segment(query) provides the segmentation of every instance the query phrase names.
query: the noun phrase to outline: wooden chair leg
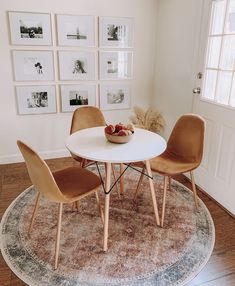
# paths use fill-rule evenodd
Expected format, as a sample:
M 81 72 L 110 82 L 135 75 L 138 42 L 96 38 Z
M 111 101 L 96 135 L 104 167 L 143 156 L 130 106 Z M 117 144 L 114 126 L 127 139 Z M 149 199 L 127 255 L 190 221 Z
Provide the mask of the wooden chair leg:
M 168 177 L 168 184 L 169 188 L 168 186 L 170 192 L 171 190 L 171 177 Z
M 79 207 L 79 201 L 77 201 L 79 200 L 75 201 L 75 206 L 78 213 Z
M 168 177 L 166 176 L 164 176 L 164 187 L 163 196 L 162 211 L 161 223 L 161 227 L 163 227 L 165 214 L 165 209 L 166 197 L 167 187 L 167 183 Z
M 156 198 L 154 187 L 152 176 L 152 173 L 149 160 L 146 160 L 146 165 L 147 173 L 149 177 L 149 181 L 151 194 L 153 203 L 154 211 L 157 225 L 159 226 L 160 225 L 160 221 L 159 216 L 157 203 Z
M 63 207 L 63 203 L 59 203 L 58 221 L 57 230 L 56 239 L 55 256 L 55 268 L 54 266 L 55 270 L 56 270 L 58 266 L 59 249 L 60 240 L 61 228 L 62 212 Z
M 120 194 L 123 194 L 124 190 L 124 176 L 122 175 L 120 179 Z M 124 169 L 124 165 L 122 164 L 120 164 L 120 175 L 123 173 Z
M 100 203 L 99 194 L 98 196 L 98 191 L 96 191 L 95 194 L 97 202 L 99 212 L 101 217 L 102 223 L 104 226 L 104 215 L 102 207 Z
M 114 164 L 111 164 L 112 168 L 112 172 L 115 183 L 117 181 L 114 167 Z M 118 184 L 116 183 L 115 187 L 118 194 L 120 200 L 120 192 L 118 188 Z
M 134 200 L 136 200 L 139 188 L 142 182 L 144 176 L 145 168 L 144 166 L 142 169 L 142 172 L 139 179 L 136 190 L 134 196 Z
M 105 195 L 105 206 L 104 223 L 104 242 L 103 249 L 106 253 L 108 246 L 108 232 L 109 214 L 109 209 L 110 197 L 110 193 L 106 194 Z M 110 188 L 110 184 L 111 170 L 111 165 L 110 163 L 106 163 L 107 172 L 106 175 L 106 182 L 105 186 L 106 192 L 108 192 Z
M 193 171 L 190 171 L 191 180 L 192 186 L 194 197 L 196 208 L 197 210 L 198 208 L 198 200 L 196 188 L 195 183 Z
M 35 217 L 38 209 L 39 203 L 39 202 L 41 195 L 39 191 L 36 198 L 36 200 L 33 212 L 30 223 L 28 231 L 28 235 L 29 235 L 34 222 Z

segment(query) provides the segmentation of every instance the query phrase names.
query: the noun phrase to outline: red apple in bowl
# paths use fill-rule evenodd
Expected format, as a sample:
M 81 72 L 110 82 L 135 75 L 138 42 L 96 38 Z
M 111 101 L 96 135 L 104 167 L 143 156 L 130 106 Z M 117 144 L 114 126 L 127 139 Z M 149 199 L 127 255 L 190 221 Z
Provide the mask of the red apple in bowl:
M 115 131 L 115 127 L 113 125 L 109 125 L 105 127 L 105 133 L 109 134 L 113 134 Z

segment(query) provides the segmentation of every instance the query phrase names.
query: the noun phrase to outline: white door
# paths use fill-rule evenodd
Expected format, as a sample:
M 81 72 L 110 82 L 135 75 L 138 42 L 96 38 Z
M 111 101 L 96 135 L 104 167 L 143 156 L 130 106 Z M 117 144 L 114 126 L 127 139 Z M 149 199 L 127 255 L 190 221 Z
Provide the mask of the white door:
M 206 132 L 204 156 L 201 166 L 195 174 L 197 184 L 202 187 L 205 191 L 235 216 L 235 0 L 204 0 L 202 12 L 201 27 L 199 46 L 197 57 L 197 69 L 198 77 L 195 81 L 195 88 L 194 92 L 200 92 L 200 94 L 194 94 L 193 112 L 202 115 L 206 121 Z

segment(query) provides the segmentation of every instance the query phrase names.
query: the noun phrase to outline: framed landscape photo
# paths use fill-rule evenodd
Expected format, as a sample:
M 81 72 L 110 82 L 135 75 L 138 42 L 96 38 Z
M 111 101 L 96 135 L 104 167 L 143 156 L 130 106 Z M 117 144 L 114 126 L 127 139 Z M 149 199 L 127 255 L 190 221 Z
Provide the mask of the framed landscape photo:
M 13 63 L 14 69 L 14 77 L 16 81 L 54 81 L 54 72 L 53 53 L 50 51 L 22 51 L 16 50 L 12 52 Z
M 17 105 L 19 114 L 35 114 L 52 113 L 56 113 L 56 99 L 55 86 L 17 86 L 16 89 Z
M 133 46 L 133 19 L 131 18 L 120 18 L 104 17 L 100 17 L 99 20 L 99 41 L 100 47 L 124 48 L 132 48 Z
M 119 80 L 120 79 L 131 79 L 132 77 L 132 72 L 133 54 L 132 52 L 122 51 L 101 51 L 99 55 L 100 55 L 100 79 L 102 80 L 115 79 Z
M 78 108 L 79 107 L 88 105 L 91 106 L 96 106 L 96 86 L 94 85 L 61 85 L 61 111 L 64 112 L 71 112 Z
M 60 80 L 94 80 L 95 78 L 95 53 L 91 51 L 59 51 L 59 68 Z
M 65 46 L 77 46 L 94 47 L 95 45 L 95 17 L 93 16 L 77 15 L 62 15 L 58 14 L 57 17 L 57 29 L 58 45 Z
M 9 20 L 11 36 L 11 44 L 16 45 L 52 45 L 51 24 L 50 14 L 39 13 L 19 12 L 8 12 L 9 16 Z
M 129 84 L 115 84 L 109 85 L 101 84 L 100 87 L 100 95 L 99 93 L 100 99 L 100 106 L 101 110 L 110 110 L 125 109 L 129 109 L 131 106 L 131 89 Z

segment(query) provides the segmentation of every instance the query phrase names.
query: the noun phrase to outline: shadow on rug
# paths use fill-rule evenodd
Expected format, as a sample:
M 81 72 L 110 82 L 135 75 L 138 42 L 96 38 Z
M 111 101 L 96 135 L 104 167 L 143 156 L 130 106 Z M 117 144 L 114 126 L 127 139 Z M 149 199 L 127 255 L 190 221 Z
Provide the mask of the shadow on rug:
M 27 232 L 36 194 L 34 187 L 27 188 L 9 207 L 2 220 L 1 233 L 2 254 L 8 265 L 16 275 L 29 285 L 64 285 L 68 286 L 83 285 L 146 285 L 167 286 L 184 285 L 198 274 L 210 257 L 214 244 L 214 227 L 212 219 L 205 205 L 200 201 L 199 211 L 196 211 L 192 193 L 186 188 L 173 180 L 171 190 L 167 194 L 165 221 L 164 228 L 156 227 L 148 180 L 144 179 L 136 202 L 132 201 L 139 174 L 131 170 L 125 174 L 125 191 L 120 199 L 114 188 L 111 194 L 108 247 L 108 252 L 104 253 L 102 249 L 103 237 L 103 229 L 95 198 L 84 198 L 79 205 L 79 211 L 72 211 L 72 206 L 65 204 L 62 219 L 59 264 L 57 271 L 53 270 L 57 215 L 58 209 L 56 204 L 41 200 L 39 210 L 30 237 L 27 236 Z M 154 174 L 154 181 L 159 209 L 161 212 L 162 193 L 163 185 L 162 178 Z M 100 189 L 101 198 L 104 202 L 104 192 Z

